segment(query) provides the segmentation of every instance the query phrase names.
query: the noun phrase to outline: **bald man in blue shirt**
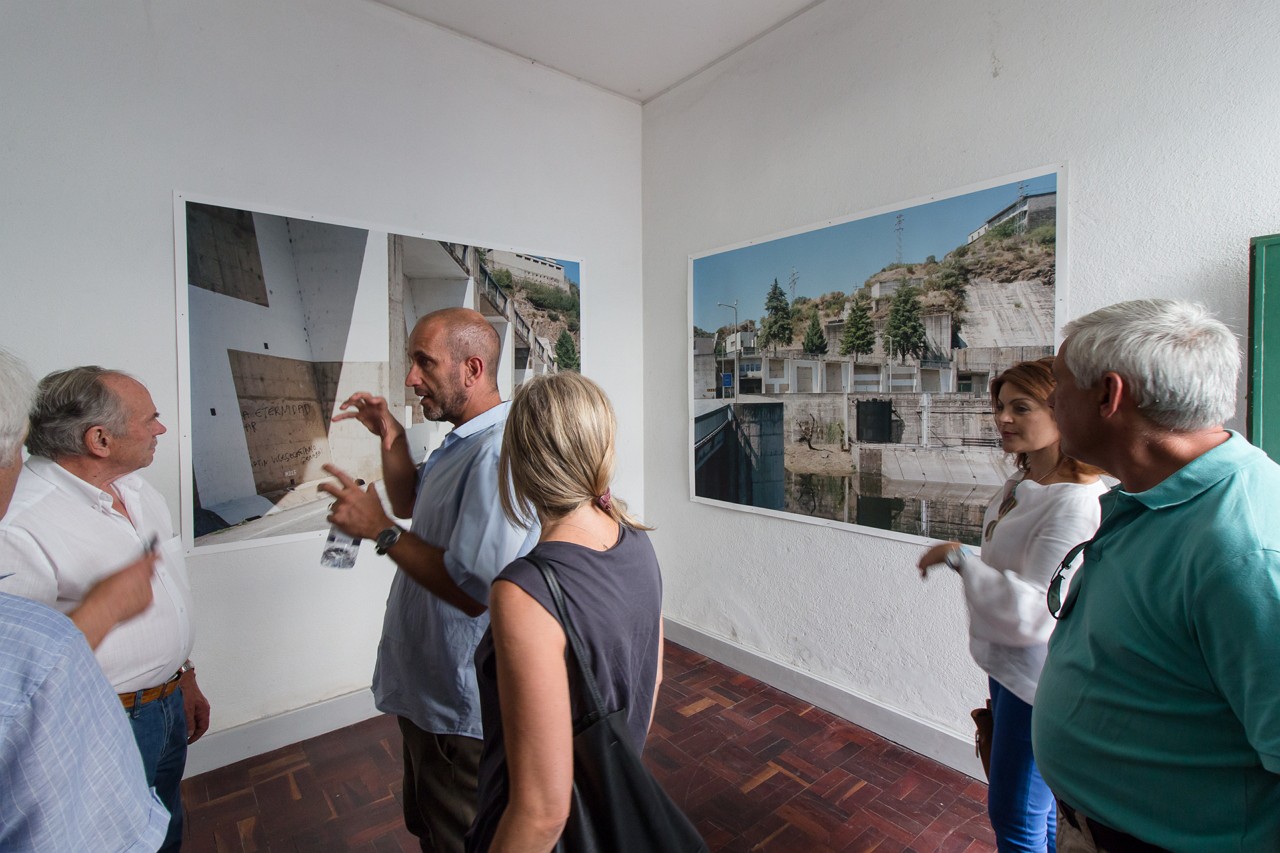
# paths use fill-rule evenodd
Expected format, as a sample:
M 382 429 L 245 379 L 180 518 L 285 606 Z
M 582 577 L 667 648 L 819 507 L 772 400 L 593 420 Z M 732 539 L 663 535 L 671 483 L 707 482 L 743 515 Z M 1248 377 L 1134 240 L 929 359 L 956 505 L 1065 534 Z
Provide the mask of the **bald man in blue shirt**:
M 356 419 L 381 439 L 384 484 L 394 514 L 413 518 L 409 531 L 398 526 L 385 512 L 374 488 L 361 489 L 348 475 L 330 466 L 339 483 L 320 486 L 336 498 L 329 521 L 350 535 L 376 540 L 378 553 L 388 555 L 399 567 L 389 597 L 373 684 L 378 709 L 397 716 L 403 739 L 405 820 L 425 852 L 462 853 L 464 836 L 475 816 L 482 733 L 478 690 L 473 659 L 480 639 L 488 625 L 487 607 L 490 583 L 508 563 L 531 550 L 540 533 L 515 526 L 503 514 L 499 500 L 498 458 L 509 403 L 502 402 L 496 382 L 500 342 L 492 326 L 477 312 L 461 307 L 428 313 L 417 322 L 409 339 L 410 368 L 404 384 L 416 392 L 427 420 L 451 422 L 455 428 L 421 466 L 413 465 L 403 427 L 391 416 L 385 399 L 361 392 L 346 400 L 335 420 Z

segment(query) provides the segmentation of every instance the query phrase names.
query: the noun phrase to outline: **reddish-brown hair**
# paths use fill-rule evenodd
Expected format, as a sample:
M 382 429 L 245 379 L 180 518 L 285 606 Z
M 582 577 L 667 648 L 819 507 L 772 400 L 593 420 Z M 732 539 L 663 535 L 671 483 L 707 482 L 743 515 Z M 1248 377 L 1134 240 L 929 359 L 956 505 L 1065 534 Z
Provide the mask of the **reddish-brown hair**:
M 1026 392 L 1036 401 L 1045 404 L 1056 383 L 1052 372 L 1055 356 L 1047 356 L 1036 360 L 1021 362 L 1007 369 L 991 381 L 990 389 L 993 413 L 1002 387 L 1007 384 L 1013 385 Z M 1074 480 L 1105 473 L 1102 469 L 1086 464 L 1060 452 L 1059 461 L 1056 469 Z M 1015 457 L 1018 468 L 1025 473 L 1029 469 L 1026 453 L 1020 453 Z

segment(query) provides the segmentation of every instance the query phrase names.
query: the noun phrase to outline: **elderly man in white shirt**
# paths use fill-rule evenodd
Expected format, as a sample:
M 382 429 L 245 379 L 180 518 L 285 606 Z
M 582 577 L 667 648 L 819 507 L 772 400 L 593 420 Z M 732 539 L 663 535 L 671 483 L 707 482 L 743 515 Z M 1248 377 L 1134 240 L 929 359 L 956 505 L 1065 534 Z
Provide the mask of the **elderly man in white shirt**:
M 0 850 L 22 853 L 29 851 L 99 850 L 154 851 L 165 836 L 170 816 L 147 787 L 135 741 L 117 700 L 81 632 L 63 615 L 42 604 L 0 592 Z M 22 361 L 0 348 L 0 519 L 6 514 L 22 465 L 21 449 L 36 385 Z M 8 573 L 0 564 L 0 578 Z
M 0 580 L 0 591 L 41 601 L 66 613 L 86 637 L 129 718 L 148 779 L 172 815 L 163 850 L 179 850 L 182 834 L 180 786 L 188 745 L 208 730 L 209 704 L 197 684 L 189 656 L 192 646 L 191 595 L 180 544 L 163 497 L 135 472 L 151 463 L 159 436 L 166 431 L 145 386 L 125 374 L 96 367 L 82 367 L 52 374 L 41 381 L 27 445 L 31 455 L 20 476 L 10 511 L 0 525 L 0 565 L 13 574 Z M 139 601 L 152 601 L 137 616 Z

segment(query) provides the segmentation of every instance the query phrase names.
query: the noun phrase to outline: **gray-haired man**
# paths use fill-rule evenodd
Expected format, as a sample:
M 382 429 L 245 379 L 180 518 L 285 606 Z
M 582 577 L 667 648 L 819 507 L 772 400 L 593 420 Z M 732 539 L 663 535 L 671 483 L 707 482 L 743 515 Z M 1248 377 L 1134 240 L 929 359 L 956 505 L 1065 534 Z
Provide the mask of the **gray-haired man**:
M 0 593 L 0 850 L 154 850 L 164 838 L 170 816 L 147 787 L 136 745 L 113 690 L 101 671 L 82 633 L 64 615 L 29 599 Z M 21 450 L 35 385 L 22 362 L 0 349 L 0 519 L 6 515 L 22 467 Z M 0 579 L 10 570 L 0 562 Z
M 1102 497 L 1102 525 L 1084 550 L 1084 563 L 1064 595 L 1061 579 L 1049 586 L 1049 605 L 1059 619 L 1035 698 L 1033 740 L 1037 766 L 1059 801 L 1058 850 L 1064 853 L 1095 850 L 1280 851 L 1280 466 L 1222 424 L 1233 414 L 1240 353 L 1232 333 L 1198 305 L 1164 300 L 1143 300 L 1110 306 L 1070 322 L 1055 367 L 1054 411 L 1064 453 L 1110 471 L 1121 485 Z
M 188 745 L 208 728 L 209 706 L 199 687 L 188 658 L 192 645 L 192 601 L 181 548 L 164 498 L 135 472 L 151 463 L 159 436 L 165 432 L 147 388 L 127 374 L 95 367 L 82 367 L 50 374 L 40 383 L 27 443 L 31 456 L 20 475 L 12 508 L 0 526 L 0 565 L 13 574 L 0 580 L 0 591 L 31 598 L 61 609 L 81 628 L 129 717 L 148 780 L 172 815 L 164 850 L 180 848 L 182 827 L 180 787 Z

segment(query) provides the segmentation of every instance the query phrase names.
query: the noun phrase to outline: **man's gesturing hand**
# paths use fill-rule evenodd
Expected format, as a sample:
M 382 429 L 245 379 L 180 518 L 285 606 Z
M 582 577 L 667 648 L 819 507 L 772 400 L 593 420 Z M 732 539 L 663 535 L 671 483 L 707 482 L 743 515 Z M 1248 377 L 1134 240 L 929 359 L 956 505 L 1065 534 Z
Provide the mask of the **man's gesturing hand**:
M 338 407 L 340 411 L 332 417 L 334 422 L 352 419 L 358 420 L 362 424 L 372 433 L 380 437 L 383 450 L 389 450 L 397 439 L 404 435 L 404 428 L 391 414 L 385 398 L 373 395 L 367 392 L 356 392 Z
M 352 478 L 338 467 L 327 463 L 322 469 L 337 478 L 337 482 L 326 482 L 319 485 L 318 489 L 335 497 L 327 521 L 349 535 L 364 539 L 372 539 L 394 523 L 384 510 L 381 500 L 374 485 L 363 488 Z

